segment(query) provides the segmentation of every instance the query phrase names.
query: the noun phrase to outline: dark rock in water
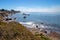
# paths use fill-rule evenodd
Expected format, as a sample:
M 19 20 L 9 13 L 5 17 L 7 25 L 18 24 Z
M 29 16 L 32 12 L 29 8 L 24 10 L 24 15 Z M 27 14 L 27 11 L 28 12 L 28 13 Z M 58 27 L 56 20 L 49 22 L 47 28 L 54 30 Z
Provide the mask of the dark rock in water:
M 38 28 L 38 25 L 36 25 L 36 28 Z
M 13 19 L 16 20 L 16 18 Z
M 30 14 L 23 13 L 23 15 L 30 16 Z
M 40 23 L 43 24 L 45 23 Z
M 46 33 L 47 33 L 47 31 L 43 31 Z
M 40 31 L 48 35 L 49 33 L 50 35 L 50 31 L 48 30 L 43 29 Z
M 25 19 L 26 19 L 26 16 L 22 17 Z
M 13 19 L 10 18 L 6 18 L 6 21 L 11 20 Z

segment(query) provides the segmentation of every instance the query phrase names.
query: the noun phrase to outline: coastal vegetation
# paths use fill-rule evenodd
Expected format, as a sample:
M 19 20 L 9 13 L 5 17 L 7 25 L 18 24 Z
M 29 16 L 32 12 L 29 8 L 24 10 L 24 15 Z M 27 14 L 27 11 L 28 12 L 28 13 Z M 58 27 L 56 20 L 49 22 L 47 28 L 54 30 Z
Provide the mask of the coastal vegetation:
M 14 10 L 8 11 L 8 10 L 2 9 L 0 10 L 0 40 L 51 40 L 50 39 L 42 34 L 36 34 L 34 35 L 34 34 L 32 34 L 32 32 L 30 32 L 30 30 L 27 29 L 25 26 L 22 25 L 23 25 L 17 22 L 14 21 L 9 22 L 7 21 L 7 22 L 4 22 L 3 19 L 5 16 L 9 16 L 9 14 L 15 14 L 15 13 L 19 13 L 19 11 L 14 11 Z M 8 22 L 8 23 L 7 22 Z
M 0 16 L 5 17 L 6 15 L 6 17 L 13 14 L 20 13 L 20 11 L 16 11 L 12 9 L 10 10 L 0 9 Z
M 16 22 L 11 22 L 7 24 L 8 23 L 0 22 L 0 40 L 39 40 L 38 36 L 37 38 L 30 32 L 22 25 Z
M 33 35 L 28 29 L 25 29 L 27 28 L 22 25 L 18 23 L 13 21 L 13 22 L 6 23 L 4 22 L 0 22 L 0 40 L 50 40 L 42 34 L 41 36 L 41 34 L 39 35 L 35 34 L 37 35 Z M 39 36 L 41 37 L 38 37 Z
M 10 10 L 0 9 L 0 21 L 4 21 L 4 20 L 8 19 L 8 16 L 12 16 L 13 14 L 20 13 L 20 11 L 17 11 L 12 9 Z
M 35 36 L 40 37 L 41 40 L 52 40 L 48 38 L 50 37 L 43 35 L 42 33 L 40 34 L 35 34 Z

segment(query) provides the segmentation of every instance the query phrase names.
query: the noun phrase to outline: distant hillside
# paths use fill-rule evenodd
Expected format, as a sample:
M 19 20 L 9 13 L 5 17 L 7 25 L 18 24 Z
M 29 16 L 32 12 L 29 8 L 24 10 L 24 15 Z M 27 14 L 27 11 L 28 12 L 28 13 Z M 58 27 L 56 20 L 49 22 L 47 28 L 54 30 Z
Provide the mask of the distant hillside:
M 16 22 L 12 22 L 8 23 L 0 22 L 0 40 L 41 40 L 37 37 L 36 37 L 29 31 L 23 26 L 20 24 Z
M 10 10 L 0 9 L 0 16 L 4 17 L 8 17 L 10 15 L 17 14 L 15 13 L 20 13 L 20 11 L 12 10 L 14 9 Z

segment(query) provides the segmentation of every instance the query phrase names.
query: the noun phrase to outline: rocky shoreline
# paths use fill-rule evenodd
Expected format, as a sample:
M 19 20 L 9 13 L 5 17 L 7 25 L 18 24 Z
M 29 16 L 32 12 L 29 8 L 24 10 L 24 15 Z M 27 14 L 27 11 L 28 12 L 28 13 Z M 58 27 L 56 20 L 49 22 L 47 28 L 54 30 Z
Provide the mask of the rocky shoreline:
M 46 30 L 43 30 L 43 29 L 40 30 L 39 29 L 34 29 L 34 28 L 26 28 L 32 32 L 32 34 L 35 34 L 38 33 L 38 34 L 41 34 L 42 33 L 44 35 L 50 38 L 51 40 L 60 40 L 60 34 L 56 32 L 52 31 L 50 32 L 48 31 L 48 32 Z M 48 33 L 49 32 L 49 33 Z
M 36 24 L 34 22 L 26 22 L 24 23 L 24 22 L 17 22 L 23 25 L 24 26 L 34 35 L 37 36 L 38 35 L 39 38 L 43 34 L 44 36 L 49 37 L 50 39 L 52 39 L 52 40 L 60 40 L 60 34 L 54 31 L 49 31 L 49 30 L 46 30 L 44 29 L 45 28 L 42 22 L 41 25 L 38 26 L 38 24 Z M 7 14 L 7 18 L 4 19 L 4 16 L 6 16 L 6 15 L 4 15 L 4 14 L 6 14 L 5 11 L 4 14 L 3 14 L 3 12 L 2 13 L 0 12 L 0 15 L 3 15 L 1 18 L 3 20 L 3 24 L 5 22 L 7 23 L 8 22 L 9 23 L 9 22 L 12 22 L 12 20 L 11 20 L 8 18 L 8 15 L 9 13 Z M 5 19 L 7 19 L 8 21 L 5 21 Z M 4 10 L 1 10 L 4 11 Z M 27 25 L 27 24 L 29 24 Z M 2 18 L 3 18 L 3 19 Z M 3 19 L 4 19 L 4 20 Z M 1 21 L 1 20 L 0 21 Z M 14 20 L 13 21 L 14 21 Z M 40 27 L 40 28 L 39 27 Z M 48 39 L 48 38 L 47 39 Z
M 35 33 L 41 34 L 41 33 L 46 36 L 53 40 L 60 40 L 60 33 L 53 31 L 46 30 L 41 28 L 37 28 L 39 27 L 36 28 L 36 24 L 34 26 L 32 22 L 26 23 L 19 22 L 23 25 L 26 26 L 27 29 L 32 32 L 33 35 L 37 34 Z M 27 24 L 28 24 L 28 25 L 27 26 Z M 42 25 L 42 27 L 43 27 L 43 26 Z

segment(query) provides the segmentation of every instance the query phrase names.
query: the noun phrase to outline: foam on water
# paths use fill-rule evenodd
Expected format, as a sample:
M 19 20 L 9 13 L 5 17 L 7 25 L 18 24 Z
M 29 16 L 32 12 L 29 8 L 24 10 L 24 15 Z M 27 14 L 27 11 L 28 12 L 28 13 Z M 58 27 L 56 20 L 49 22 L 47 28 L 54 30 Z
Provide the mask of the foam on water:
M 34 23 L 32 22 L 18 22 L 22 24 L 32 25 Z
M 36 25 L 38 25 L 38 28 L 47 30 L 56 31 L 60 31 L 60 30 L 57 29 L 60 29 L 49 25 L 48 26 L 43 24 L 37 24 L 33 22 L 18 22 L 28 28 L 37 28 Z
M 41 24 L 37 24 L 33 22 L 18 22 L 21 24 L 27 27 L 32 28 L 36 28 L 36 25 L 38 25 L 38 28 L 47 28 L 49 27 Z
M 35 26 L 36 25 L 32 22 L 18 22 L 21 24 L 29 28 L 34 28 Z
M 58 31 L 60 32 L 60 13 L 54 14 L 56 15 L 50 14 L 46 13 L 48 14 L 43 13 L 45 14 L 38 12 L 34 12 L 30 13 L 29 17 L 28 15 L 26 19 L 22 18 L 25 16 L 19 13 L 12 16 L 10 17 L 12 18 L 16 18 L 16 21 L 25 26 L 31 28 L 36 28 L 37 23 L 38 25 L 38 27 L 41 28 L 48 30 L 52 30 L 53 32 L 53 30 Z M 41 23 L 42 23 L 42 24 L 41 25 Z

